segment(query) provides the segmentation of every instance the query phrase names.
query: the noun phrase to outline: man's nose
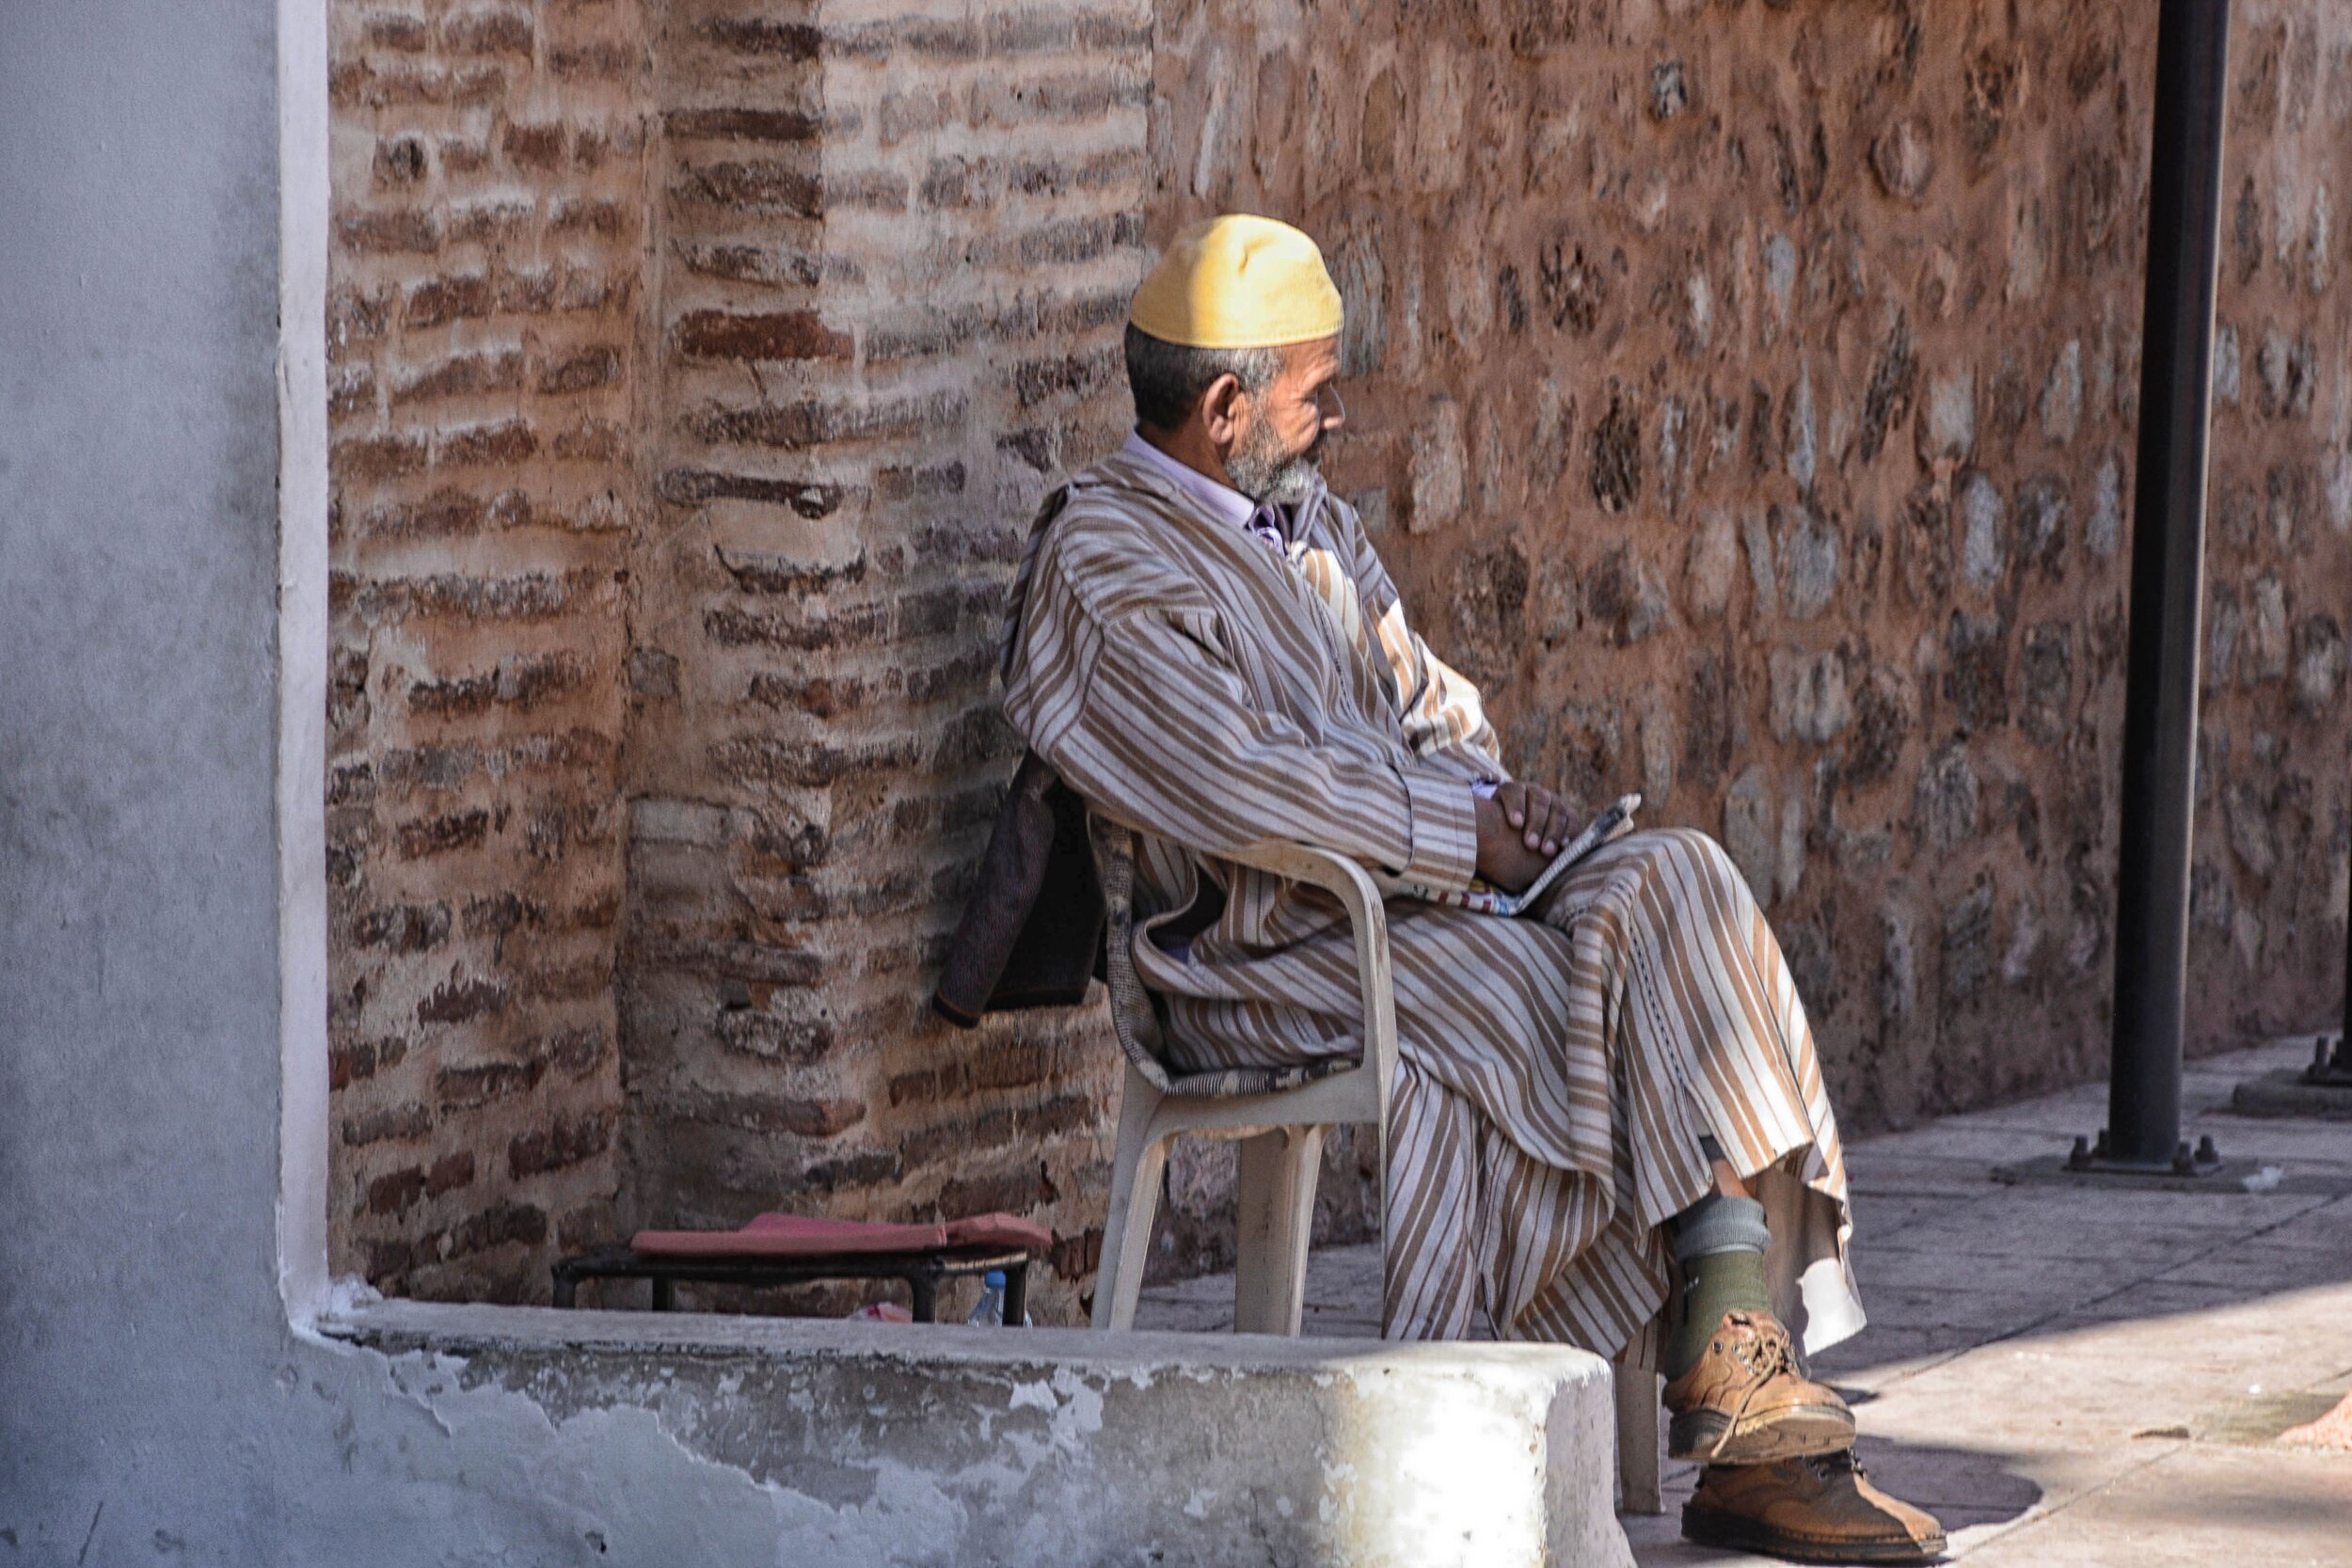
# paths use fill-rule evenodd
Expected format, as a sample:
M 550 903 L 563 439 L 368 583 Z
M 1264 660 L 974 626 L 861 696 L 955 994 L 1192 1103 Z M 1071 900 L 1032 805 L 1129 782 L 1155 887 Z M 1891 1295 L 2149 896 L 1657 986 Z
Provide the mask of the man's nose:
M 1333 387 L 1325 388 L 1317 397 L 1325 431 L 1335 431 L 1344 425 L 1346 413 L 1343 402 L 1337 388 Z

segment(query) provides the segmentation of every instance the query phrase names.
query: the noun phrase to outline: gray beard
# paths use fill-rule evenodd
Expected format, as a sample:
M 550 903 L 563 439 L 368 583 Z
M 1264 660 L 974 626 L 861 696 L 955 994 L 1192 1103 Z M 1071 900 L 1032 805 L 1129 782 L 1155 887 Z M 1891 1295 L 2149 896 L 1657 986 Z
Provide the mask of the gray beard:
M 1295 507 L 1314 491 L 1322 442 L 1320 437 L 1305 452 L 1285 456 L 1275 450 L 1246 449 L 1235 453 L 1226 464 L 1233 487 L 1255 501 Z

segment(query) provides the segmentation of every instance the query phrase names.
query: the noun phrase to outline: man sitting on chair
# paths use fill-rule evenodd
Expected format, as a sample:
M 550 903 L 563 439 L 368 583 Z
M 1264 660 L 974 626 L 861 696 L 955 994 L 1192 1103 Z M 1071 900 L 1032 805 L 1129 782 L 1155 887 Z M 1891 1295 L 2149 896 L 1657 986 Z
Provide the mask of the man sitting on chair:
M 1025 739 L 1092 808 L 1136 830 L 1135 969 L 1165 1004 L 1173 1068 L 1281 1067 L 1361 1051 L 1353 948 L 1341 909 L 1328 895 L 1219 858 L 1261 841 L 1303 841 L 1437 890 L 1525 887 L 1574 831 L 1570 813 L 1548 790 L 1506 777 L 1476 690 L 1416 635 L 1357 514 L 1327 490 L 1317 462 L 1343 418 L 1337 384 L 1343 305 L 1311 239 L 1270 219 L 1228 215 L 1182 233 L 1135 297 L 1124 346 L 1137 424 L 1122 449 L 1056 489 L 1041 507 L 1011 594 L 1005 659 L 1006 712 Z M 1853 1419 L 1836 1394 L 1802 1375 L 1789 1328 L 1816 1352 L 1863 1326 L 1845 1250 L 1851 1228 L 1841 1148 L 1804 1013 L 1772 931 L 1728 856 L 1700 832 L 1633 833 L 1577 863 L 1535 920 L 1401 897 L 1388 905 L 1400 1055 L 1389 1131 L 1385 1332 L 1392 1338 L 1464 1338 L 1482 1311 L 1499 1338 L 1568 1342 L 1613 1356 L 1663 1318 L 1672 1454 L 1708 1465 L 1683 1521 L 1693 1540 L 1825 1560 L 1915 1562 L 1943 1548 L 1934 1520 L 1872 1488 L 1852 1463 Z

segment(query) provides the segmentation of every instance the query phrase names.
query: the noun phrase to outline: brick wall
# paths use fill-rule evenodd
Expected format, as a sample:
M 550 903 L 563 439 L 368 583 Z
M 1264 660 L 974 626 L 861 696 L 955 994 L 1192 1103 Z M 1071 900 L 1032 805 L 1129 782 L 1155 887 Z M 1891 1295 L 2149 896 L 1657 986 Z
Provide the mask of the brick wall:
M 2119 4 L 1431 4 L 1394 0 L 1276 23 L 1228 0 L 1169 0 L 1159 8 L 1152 237 L 1215 208 L 1263 209 L 1303 222 L 1324 241 L 1350 303 L 1351 426 L 1332 475 L 1365 509 L 1427 635 L 1486 686 L 1514 766 L 1592 802 L 1641 788 L 1650 821 L 1696 823 L 1723 836 L 1769 906 L 1807 995 L 1833 1083 L 1851 1120 L 1884 1123 L 2091 1075 L 2105 1060 L 2153 32 L 2144 8 Z M 2348 813 L 2343 619 L 2352 590 L 2347 300 L 2334 211 L 2352 185 L 2352 12 L 2270 2 L 2240 7 L 2233 73 L 2192 996 L 2198 1047 L 2321 1022 L 2341 997 Z
M 620 1079 L 612 985 L 622 902 L 622 816 L 618 797 L 628 546 L 645 509 L 634 449 L 644 262 L 646 44 L 634 3 L 468 6 L 340 0 L 332 7 L 332 677 L 329 775 L 333 1141 L 332 1265 L 405 1294 L 545 1297 L 545 1261 L 559 1246 L 607 1234 L 619 1184 Z
M 2104 1051 L 2152 37 L 2129 5 L 1428 4 L 1276 13 L 1234 0 L 914 10 L 868 0 L 336 0 L 334 977 L 336 1265 L 411 1293 L 538 1296 L 554 1250 L 640 1223 L 720 1224 L 777 1204 L 878 1218 L 1011 1208 L 1063 1237 L 1039 1315 L 1069 1318 L 1099 1239 L 1116 1056 L 1093 1011 L 946 1032 L 922 1007 L 1012 756 L 992 688 L 997 604 L 1035 499 L 1124 429 L 1117 325 L 1152 245 L 1197 213 L 1247 207 L 1300 220 L 1323 240 L 1349 300 L 1350 431 L 1334 455 L 1433 641 L 1486 685 L 1514 764 L 1590 801 L 1640 787 L 1651 818 L 1720 832 L 1772 907 L 1851 1120 L 1892 1122 L 2095 1072 Z M 2351 823 L 2344 615 L 2352 592 L 2351 335 L 2334 211 L 2352 185 L 2352 17 L 2249 0 L 2237 24 L 2194 945 L 2198 1044 L 2316 1022 L 2336 1005 Z M 1209 1146 L 1173 1162 L 1164 1267 L 1213 1261 L 1230 1247 L 1231 1150 Z M 1362 1233 L 1366 1146 L 1331 1150 L 1325 1229 Z
M 674 7 L 664 31 L 660 266 L 658 525 L 642 544 L 628 777 L 632 897 L 623 1001 L 636 1212 L 692 1223 L 741 1214 L 746 1193 L 786 1195 L 842 1214 L 900 1217 L 1005 1209 L 1046 1218 L 1066 1238 L 1057 1275 L 1074 1273 L 1101 1222 L 1103 1109 L 1115 1080 L 1100 1020 L 1078 1014 L 957 1035 L 929 1020 L 927 988 L 1017 750 L 993 693 L 1001 594 L 1046 477 L 1118 435 L 1117 329 L 1140 266 L 1148 19 L 1142 11 L 980 5 L 946 19 L 842 3 L 796 15 L 731 1 Z
M 1118 436 L 1117 326 L 1140 265 L 1150 17 L 1142 8 L 979 7 L 945 20 L 876 6 L 783 7 L 718 0 L 402 9 L 337 5 L 336 911 L 337 1261 L 394 1291 L 535 1295 L 556 1247 L 638 1223 L 723 1223 L 776 1202 L 888 1216 L 1006 1207 L 1050 1220 L 1065 1237 L 1057 1275 L 1081 1274 L 1098 1239 L 1112 1058 L 1099 1019 L 1082 1013 L 956 1036 L 930 1023 L 922 1003 L 1015 750 L 992 695 L 996 614 L 1028 513 L 1054 472 Z

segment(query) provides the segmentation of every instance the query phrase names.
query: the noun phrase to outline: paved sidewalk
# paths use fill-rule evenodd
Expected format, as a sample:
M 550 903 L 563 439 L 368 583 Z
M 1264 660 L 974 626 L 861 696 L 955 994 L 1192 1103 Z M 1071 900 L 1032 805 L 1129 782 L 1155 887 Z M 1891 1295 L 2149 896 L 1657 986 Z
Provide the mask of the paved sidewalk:
M 1993 1166 L 2061 1154 L 2070 1138 L 2104 1121 L 2104 1085 L 1849 1145 L 1857 1215 L 1856 1264 L 1873 1328 L 1821 1358 L 1816 1370 L 1845 1390 L 1861 1421 L 1863 1460 L 1887 1488 L 1934 1510 L 1953 1531 L 1952 1557 L 1988 1568 L 2352 1568 L 2352 1454 L 2286 1449 L 2276 1434 L 2325 1413 L 2352 1387 L 2352 1124 L 2237 1118 L 2222 1110 L 2238 1078 L 2310 1060 L 2307 1039 L 2193 1063 L 2185 1085 L 2191 1134 L 2211 1132 L 2225 1156 L 2268 1173 L 2268 1189 L 2182 1193 L 1994 1183 Z M 1310 1270 L 1307 1334 L 1376 1334 L 1378 1262 L 1373 1247 L 1318 1252 Z M 1677 1515 L 1695 1472 L 1670 1467 L 1667 1516 L 1624 1521 L 1645 1568 L 1771 1561 L 1701 1550 L 1679 1541 Z M 1231 1324 L 1232 1279 L 1223 1275 L 1148 1291 L 1142 1325 L 1207 1331 Z

